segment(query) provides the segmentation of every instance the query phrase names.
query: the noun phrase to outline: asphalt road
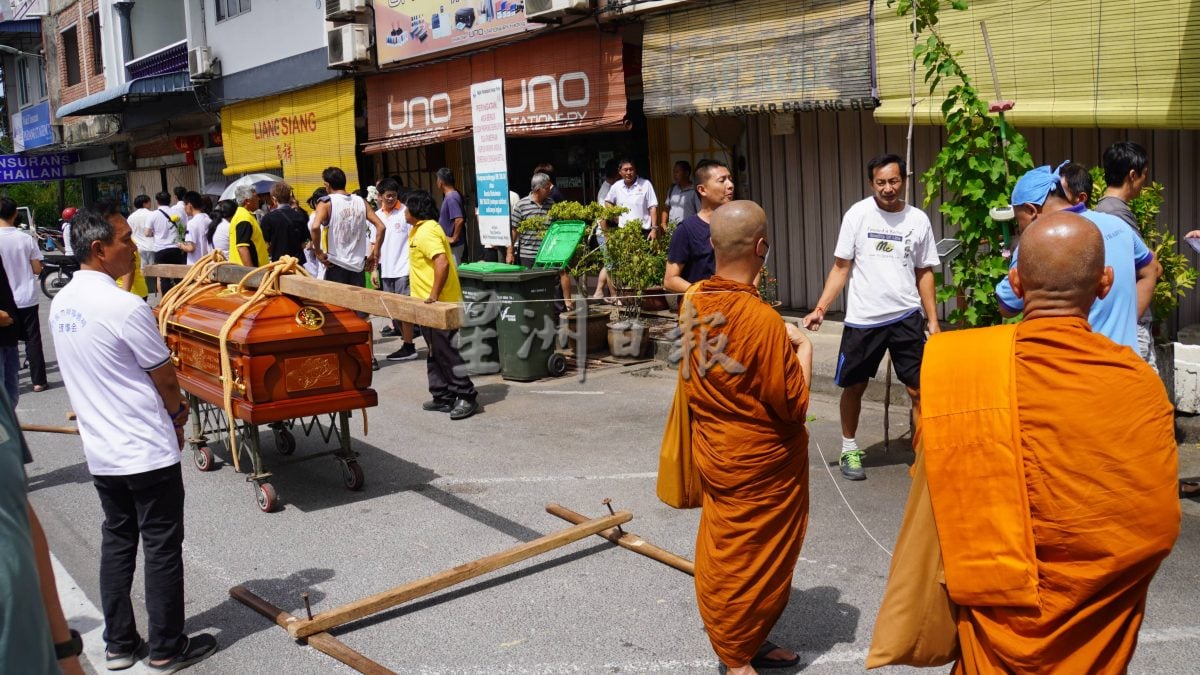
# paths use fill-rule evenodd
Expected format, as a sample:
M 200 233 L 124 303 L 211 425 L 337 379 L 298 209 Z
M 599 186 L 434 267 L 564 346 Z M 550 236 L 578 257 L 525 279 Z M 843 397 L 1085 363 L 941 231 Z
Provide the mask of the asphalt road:
M 300 461 L 325 447 L 318 439 L 301 437 L 297 454 L 285 459 L 274 452 L 269 433 L 262 436 L 284 508 L 273 515 L 258 512 L 250 485 L 228 465 L 203 475 L 184 457 L 188 493 L 186 555 L 188 631 L 216 631 L 222 650 L 190 673 L 306 673 L 351 672 L 329 657 L 289 639 L 285 632 L 229 597 L 229 588 L 240 583 L 289 612 L 303 614 L 300 593 L 307 590 L 316 613 L 568 527 L 543 510 L 552 501 L 591 515 L 603 514 L 602 498 L 635 514 L 626 529 L 690 559 L 699 513 L 666 508 L 653 495 L 658 445 L 674 382 L 674 372 L 618 367 L 590 371 L 584 384 L 572 377 L 526 384 L 478 377 L 484 412 L 460 423 L 425 411 L 425 363 L 385 363 L 374 379 L 381 405 L 369 411 L 369 435 L 364 436 L 361 417 L 352 419 L 352 434 L 367 481 L 362 493 L 343 489 L 337 463 L 327 457 Z M 712 673 L 719 669 L 697 615 L 691 577 L 593 537 L 334 631 L 348 646 L 401 673 Z M 883 452 L 882 407 L 867 403 L 859 439 L 868 449 L 868 481 L 853 484 L 836 477 L 837 400 L 819 395 L 812 402 L 810 462 L 811 517 L 787 610 L 771 638 L 804 654 L 803 673 L 861 673 L 884 583 L 907 489 L 907 465 L 912 456 L 905 437 Z M 71 623 L 86 635 L 89 653 L 102 673 L 97 583 L 100 513 L 77 436 L 29 434 L 35 464 L 29 467 L 31 495 L 49 534 Z M 1182 538 L 1151 587 L 1147 618 L 1132 673 L 1193 673 L 1200 650 L 1200 597 L 1193 555 L 1200 554 L 1200 504 L 1186 503 Z M 18 412 L 23 422 L 61 425 L 70 405 L 53 366 L 50 391 L 22 396 Z M 1181 449 L 1190 475 L 1200 474 L 1200 452 L 1192 445 Z M 905 414 L 892 412 L 893 436 L 906 430 Z M 380 358 L 398 345 L 388 339 L 375 345 Z M 142 598 L 138 575 L 134 605 Z

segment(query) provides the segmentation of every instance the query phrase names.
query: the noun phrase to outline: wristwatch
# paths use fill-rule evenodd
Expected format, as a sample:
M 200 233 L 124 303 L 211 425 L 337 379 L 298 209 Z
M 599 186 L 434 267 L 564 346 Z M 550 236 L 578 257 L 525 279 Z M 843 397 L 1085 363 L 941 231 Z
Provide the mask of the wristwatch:
M 63 642 L 54 644 L 56 660 L 60 660 L 66 658 L 79 656 L 83 650 L 83 642 L 80 633 L 74 629 L 70 629 L 70 640 Z

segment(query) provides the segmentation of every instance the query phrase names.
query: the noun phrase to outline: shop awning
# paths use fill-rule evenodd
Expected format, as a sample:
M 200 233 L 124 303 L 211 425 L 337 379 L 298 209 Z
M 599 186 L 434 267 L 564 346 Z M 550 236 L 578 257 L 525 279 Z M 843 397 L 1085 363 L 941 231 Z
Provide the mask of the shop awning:
M 979 22 L 985 19 L 1004 98 L 1016 101 L 1007 118 L 1017 126 L 1200 129 L 1200 31 L 1196 31 L 1200 10 L 1195 3 L 1159 0 L 975 0 L 966 11 L 941 10 L 938 31 L 955 51 L 961 51 L 960 61 L 984 100 L 996 100 Z M 877 2 L 876 17 L 878 71 L 882 104 L 875 112 L 876 121 L 886 124 L 906 124 L 910 113 L 911 23 Z M 942 125 L 941 107 L 946 84 L 931 95 L 923 81 L 924 67 L 918 63 L 916 122 Z
M 651 116 L 690 115 L 694 114 L 727 115 L 861 109 L 874 108 L 869 0 L 740 0 L 678 10 L 646 19 L 643 41 L 643 78 L 646 115 Z
M 126 103 L 160 98 L 167 95 L 192 93 L 192 86 L 188 72 L 177 72 L 139 78 L 64 105 L 57 109 L 56 115 L 59 119 L 70 116 L 121 113 Z
M 373 76 L 366 78 L 368 142 L 363 145 L 364 154 L 432 144 L 468 137 L 472 130 L 470 84 L 499 78 L 504 80 L 505 125 L 508 136 L 543 136 L 626 129 L 626 102 L 622 64 L 622 42 L 620 36 L 591 30 L 558 32 L 468 57 Z

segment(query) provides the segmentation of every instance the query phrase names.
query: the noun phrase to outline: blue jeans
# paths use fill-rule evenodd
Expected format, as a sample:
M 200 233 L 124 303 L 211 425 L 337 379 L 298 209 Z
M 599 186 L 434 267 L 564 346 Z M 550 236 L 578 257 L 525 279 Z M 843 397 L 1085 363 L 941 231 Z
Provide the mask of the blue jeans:
M 18 346 L 0 347 L 0 377 L 3 381 L 4 389 L 14 409 L 16 408 L 19 397 L 19 378 L 20 362 Z

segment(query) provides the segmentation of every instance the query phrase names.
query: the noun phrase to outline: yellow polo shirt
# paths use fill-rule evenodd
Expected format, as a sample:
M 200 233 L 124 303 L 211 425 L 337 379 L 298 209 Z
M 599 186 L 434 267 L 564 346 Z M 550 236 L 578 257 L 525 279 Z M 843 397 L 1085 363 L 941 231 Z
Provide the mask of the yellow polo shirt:
M 444 255 L 449 265 L 448 274 L 438 300 L 446 302 L 461 302 L 463 297 L 455 264 L 450 245 L 444 231 L 437 221 L 425 220 L 413 226 L 409 236 L 410 269 L 409 273 L 410 293 L 413 298 L 427 299 L 432 291 L 435 277 L 434 258 L 438 255 Z

